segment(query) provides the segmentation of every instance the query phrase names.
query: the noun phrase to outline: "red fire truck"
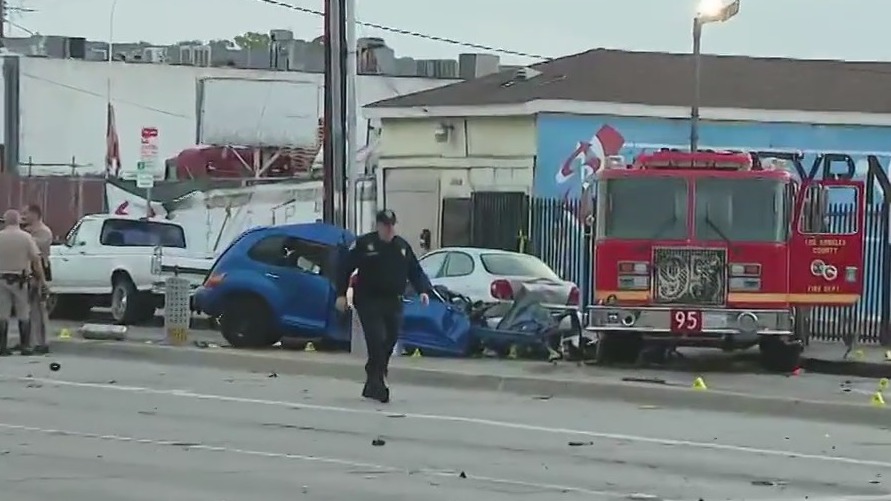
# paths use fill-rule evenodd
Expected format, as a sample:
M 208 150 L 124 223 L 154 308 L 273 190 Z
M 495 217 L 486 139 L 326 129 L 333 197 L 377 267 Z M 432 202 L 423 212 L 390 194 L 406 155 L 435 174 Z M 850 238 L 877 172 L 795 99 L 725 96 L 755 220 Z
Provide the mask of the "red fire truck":
M 772 370 L 785 371 L 795 368 L 809 335 L 808 309 L 816 305 L 852 305 L 860 299 L 863 287 L 865 183 L 851 180 L 802 180 L 786 169 L 762 165 L 749 154 L 729 152 L 659 152 L 640 155 L 631 166 L 615 156 L 598 175 L 594 263 L 594 304 L 588 312 L 588 330 L 598 334 L 598 358 L 604 362 L 633 362 L 652 346 L 663 354 L 679 346 L 713 347 L 732 350 L 759 345 L 764 366 Z M 853 209 L 841 214 L 832 213 L 829 202 L 844 200 Z

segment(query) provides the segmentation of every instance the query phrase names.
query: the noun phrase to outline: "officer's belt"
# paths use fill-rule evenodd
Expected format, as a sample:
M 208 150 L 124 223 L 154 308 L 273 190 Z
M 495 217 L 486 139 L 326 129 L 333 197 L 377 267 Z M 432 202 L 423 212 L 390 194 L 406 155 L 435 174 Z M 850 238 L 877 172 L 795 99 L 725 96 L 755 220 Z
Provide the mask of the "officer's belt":
M 0 273 L 0 280 L 4 281 L 10 285 L 16 285 L 23 286 L 28 282 L 30 278 L 30 274 L 23 271 L 19 273 Z

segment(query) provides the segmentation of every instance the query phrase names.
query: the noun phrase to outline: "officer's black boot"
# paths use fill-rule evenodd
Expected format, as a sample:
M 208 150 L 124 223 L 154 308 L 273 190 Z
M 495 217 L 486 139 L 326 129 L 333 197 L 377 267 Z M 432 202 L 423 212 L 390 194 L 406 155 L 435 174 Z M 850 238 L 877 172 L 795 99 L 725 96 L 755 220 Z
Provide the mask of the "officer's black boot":
M 368 371 L 365 384 L 363 388 L 362 395 L 365 398 L 376 400 L 382 403 L 386 403 L 389 402 L 389 390 L 384 382 L 383 378 L 375 371 Z
M 29 356 L 33 354 L 30 342 L 31 334 L 30 325 L 30 321 L 19 321 L 18 323 L 20 343 L 20 351 L 21 355 L 25 356 Z
M 11 354 L 7 347 L 8 339 L 8 321 L 0 321 L 0 356 L 8 356 Z

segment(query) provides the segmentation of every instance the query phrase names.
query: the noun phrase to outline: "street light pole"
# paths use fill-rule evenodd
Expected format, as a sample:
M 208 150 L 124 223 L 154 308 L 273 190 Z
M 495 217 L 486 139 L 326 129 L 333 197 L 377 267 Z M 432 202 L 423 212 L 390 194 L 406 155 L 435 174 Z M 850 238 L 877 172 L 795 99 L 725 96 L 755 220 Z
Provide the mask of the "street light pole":
M 702 22 L 701 18 L 698 14 L 694 19 L 693 26 L 693 52 L 694 72 L 693 99 L 691 107 L 690 146 L 690 151 L 694 152 L 698 151 L 699 141 L 699 124 L 700 112 L 701 90 L 701 67 L 702 59 L 701 54 Z
M 699 128 L 701 101 L 701 68 L 702 64 L 701 43 L 703 26 L 708 23 L 725 22 L 737 15 L 740 7 L 740 0 L 734 0 L 728 4 L 724 5 L 722 0 L 701 0 L 696 14 L 693 20 L 693 49 L 692 53 L 694 66 L 693 85 L 693 97 L 691 107 L 690 138 L 690 152 L 696 152 L 699 147 Z

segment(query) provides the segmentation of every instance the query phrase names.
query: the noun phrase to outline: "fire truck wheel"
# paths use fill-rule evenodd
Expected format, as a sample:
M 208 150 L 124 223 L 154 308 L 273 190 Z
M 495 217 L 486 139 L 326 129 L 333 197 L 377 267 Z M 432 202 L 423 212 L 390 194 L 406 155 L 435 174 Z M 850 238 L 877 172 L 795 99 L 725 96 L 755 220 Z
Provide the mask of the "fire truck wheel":
M 760 355 L 761 363 L 763 368 L 771 372 L 784 373 L 790 373 L 799 367 L 800 362 L 800 358 L 803 348 L 801 341 L 799 340 L 776 336 L 763 336 L 759 341 Z
M 643 342 L 642 338 L 639 334 L 627 333 L 600 333 L 596 349 L 596 354 L 595 359 L 598 364 L 631 364 L 637 362 L 643 347 Z

